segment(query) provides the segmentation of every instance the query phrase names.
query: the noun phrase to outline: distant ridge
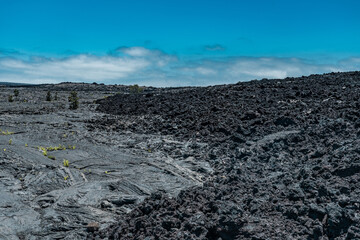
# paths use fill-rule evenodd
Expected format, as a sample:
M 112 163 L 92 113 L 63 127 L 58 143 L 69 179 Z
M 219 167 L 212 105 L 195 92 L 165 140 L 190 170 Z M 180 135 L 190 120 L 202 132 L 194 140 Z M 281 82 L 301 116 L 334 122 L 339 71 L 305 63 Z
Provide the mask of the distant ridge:
M 32 86 L 36 86 L 39 84 L 33 84 L 21 83 L 5 82 L 0 82 L 0 86 L 3 85 L 3 86 L 14 87 L 27 87 Z

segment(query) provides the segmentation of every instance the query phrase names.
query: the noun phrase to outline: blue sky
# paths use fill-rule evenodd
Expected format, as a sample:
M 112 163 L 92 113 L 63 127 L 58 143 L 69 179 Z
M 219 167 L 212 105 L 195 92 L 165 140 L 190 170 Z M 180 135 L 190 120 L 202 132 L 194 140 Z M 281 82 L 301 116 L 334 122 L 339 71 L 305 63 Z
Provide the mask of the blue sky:
M 335 71 L 360 70 L 360 1 L 355 0 L 299 1 L 273 1 L 197 0 L 168 1 L 162 0 L 143 1 L 45 0 L 0 0 L 0 81 L 29 82 L 33 83 L 70 81 L 116 83 L 121 84 L 141 84 L 158 86 L 207 85 L 242 81 L 265 78 L 279 78 Z

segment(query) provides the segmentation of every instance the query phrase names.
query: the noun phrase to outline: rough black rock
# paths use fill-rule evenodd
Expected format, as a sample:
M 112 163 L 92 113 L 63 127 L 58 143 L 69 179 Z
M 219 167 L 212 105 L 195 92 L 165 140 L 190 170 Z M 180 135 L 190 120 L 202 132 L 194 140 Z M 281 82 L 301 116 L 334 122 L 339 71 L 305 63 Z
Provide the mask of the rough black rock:
M 91 121 L 91 127 L 116 131 L 127 131 L 174 136 L 179 139 L 208 144 L 206 148 L 190 153 L 183 152 L 179 155 L 208 161 L 214 169 L 203 186 L 195 186 L 183 191 L 174 199 L 160 193 L 152 195 L 127 215 L 119 216 L 118 222 L 107 229 L 89 234 L 88 238 L 131 239 L 359 239 L 360 233 L 360 81 L 360 72 L 347 72 L 277 80 L 266 80 L 210 87 L 150 91 L 142 94 L 119 94 L 99 101 L 98 111 L 111 113 L 96 121 Z

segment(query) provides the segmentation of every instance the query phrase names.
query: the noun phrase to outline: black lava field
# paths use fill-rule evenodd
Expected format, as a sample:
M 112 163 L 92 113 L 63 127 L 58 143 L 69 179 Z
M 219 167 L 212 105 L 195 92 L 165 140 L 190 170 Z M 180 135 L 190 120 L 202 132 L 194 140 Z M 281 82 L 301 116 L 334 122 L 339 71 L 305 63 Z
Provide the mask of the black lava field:
M 100 119 L 89 122 L 89 128 L 106 130 L 110 132 L 128 132 L 157 135 L 169 135 L 180 141 L 204 143 L 205 147 L 186 149 L 162 149 L 177 159 L 191 158 L 209 163 L 213 170 L 205 174 L 204 183 L 184 189 L 177 196 L 170 196 L 160 191 L 153 193 L 130 212 L 120 216 L 115 223 L 106 228 L 88 234 L 89 239 L 231 239 L 360 239 L 360 72 L 313 75 L 307 77 L 241 82 L 237 84 L 205 87 L 144 90 L 137 94 L 118 94 L 97 101 L 97 110 L 107 114 Z

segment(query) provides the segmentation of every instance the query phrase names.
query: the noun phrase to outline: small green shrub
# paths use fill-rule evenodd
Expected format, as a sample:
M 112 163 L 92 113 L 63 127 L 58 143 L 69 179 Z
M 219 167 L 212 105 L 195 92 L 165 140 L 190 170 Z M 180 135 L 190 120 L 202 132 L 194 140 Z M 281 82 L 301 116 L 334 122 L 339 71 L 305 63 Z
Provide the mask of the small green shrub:
M 8 102 L 13 102 L 14 100 L 12 95 L 9 95 L 8 98 Z
M 9 132 L 8 130 L 4 131 L 3 132 L 0 128 L 0 135 L 11 135 L 15 133 L 13 132 Z
M 19 91 L 20 90 L 16 89 L 14 91 L 14 96 L 17 97 L 19 96 Z
M 68 99 L 70 103 L 69 109 L 74 110 L 78 108 L 79 104 L 78 99 L 79 101 L 78 95 L 77 97 L 77 93 L 76 91 L 72 91 L 70 94 L 70 97 L 69 95 Z
M 64 167 L 69 167 L 69 161 L 70 160 L 64 159 L 63 163 Z
M 136 84 L 134 85 L 129 86 L 130 93 L 137 94 L 143 92 L 144 88 L 142 87 L 140 87 Z
M 76 146 L 74 145 L 69 145 L 68 148 L 69 149 L 75 150 L 76 148 Z
M 51 155 L 46 156 L 50 159 L 55 160 L 56 160 L 56 157 Z
M 46 101 L 51 101 L 52 99 L 51 93 L 52 92 L 48 91 L 46 97 Z

